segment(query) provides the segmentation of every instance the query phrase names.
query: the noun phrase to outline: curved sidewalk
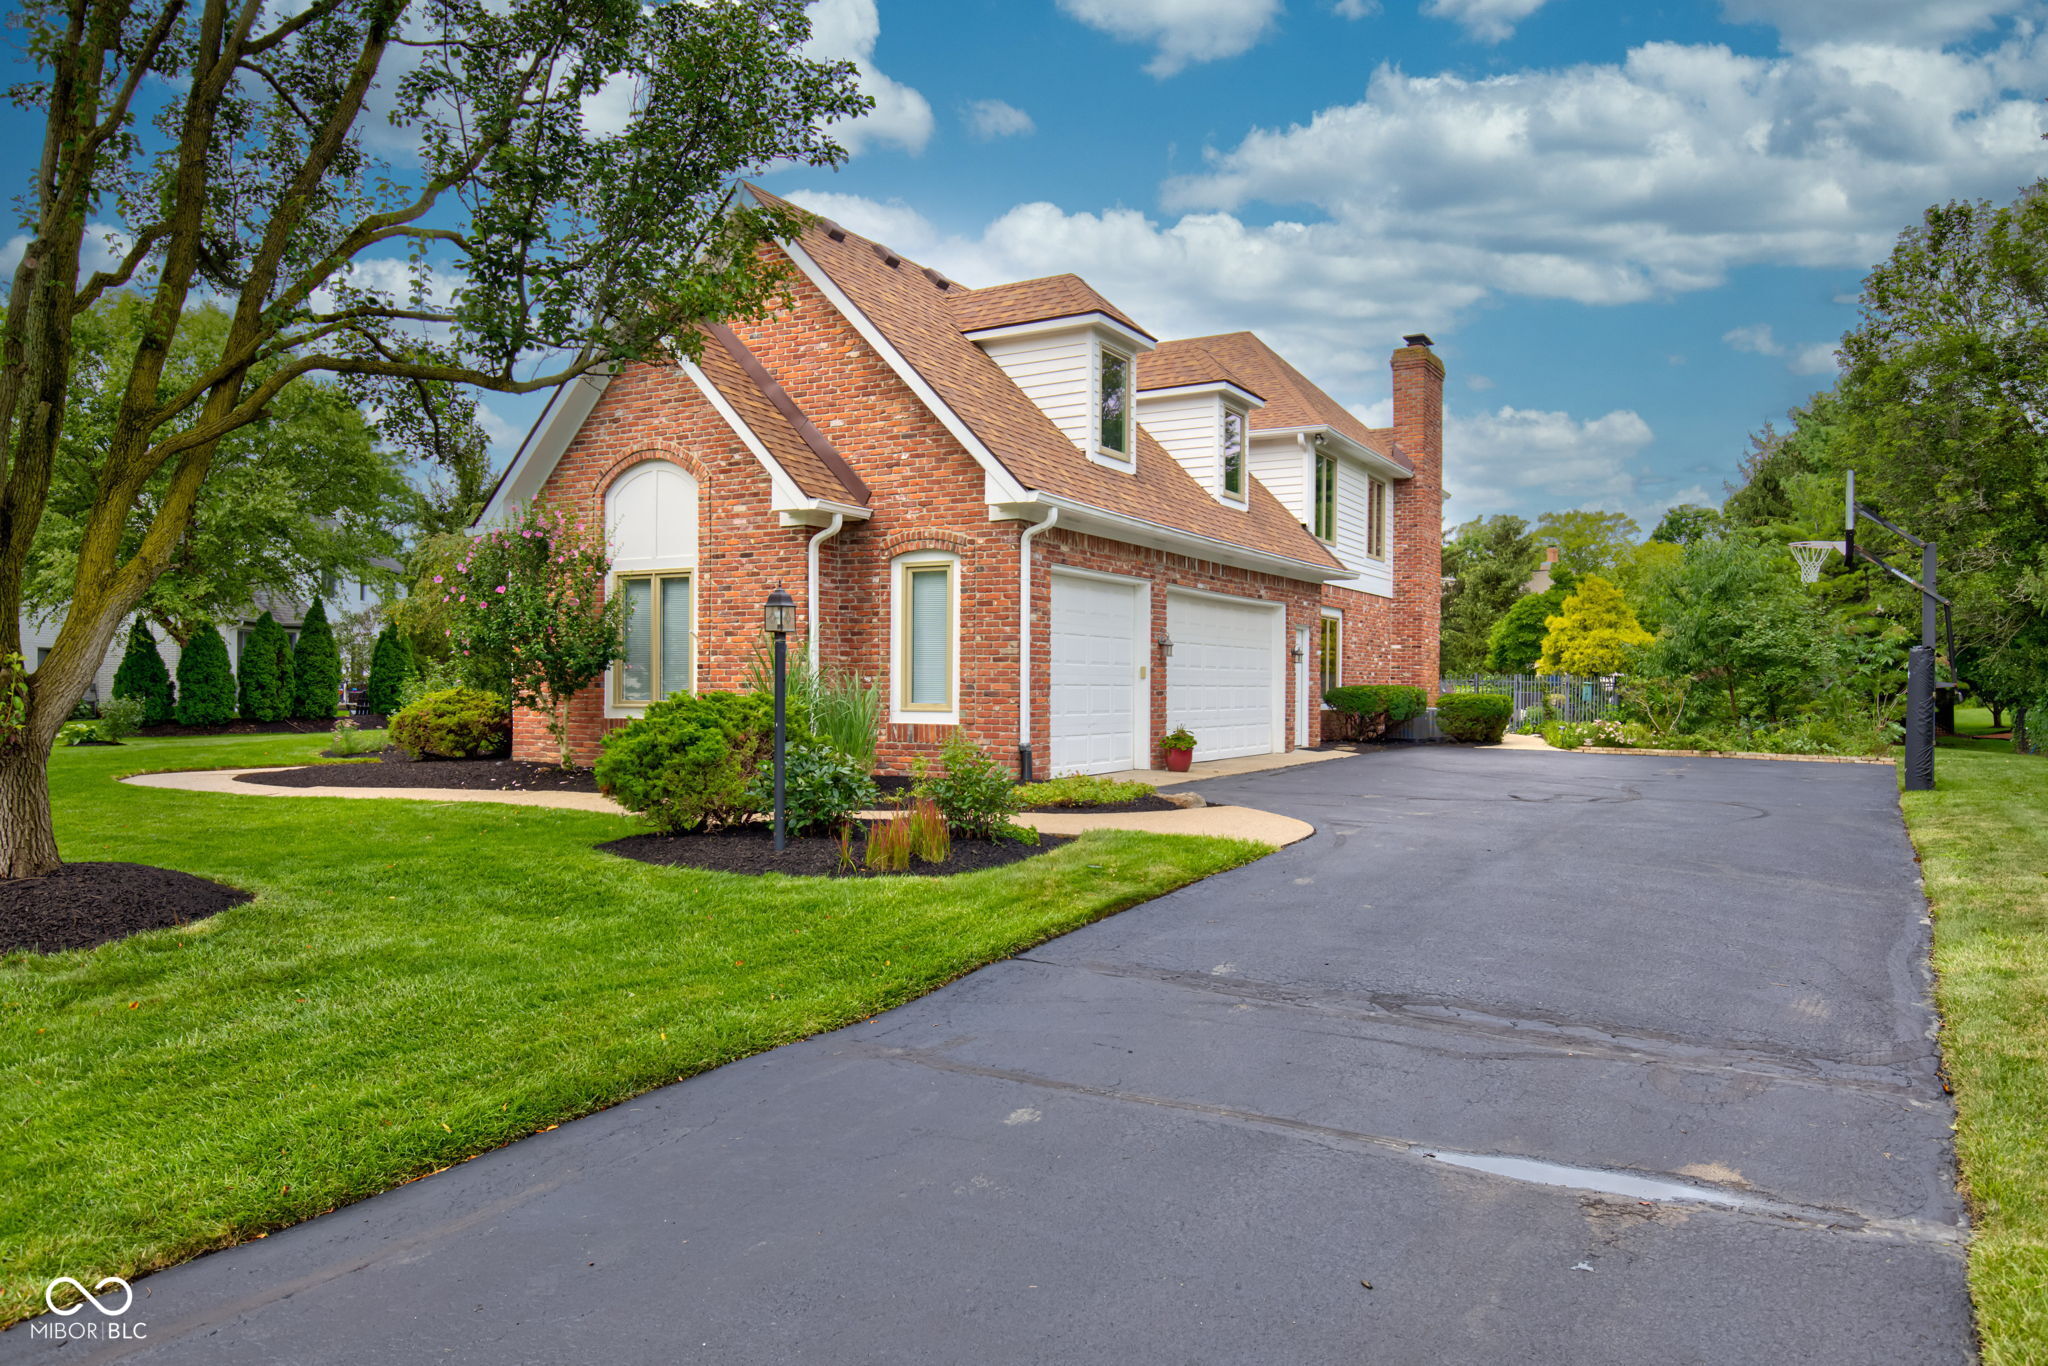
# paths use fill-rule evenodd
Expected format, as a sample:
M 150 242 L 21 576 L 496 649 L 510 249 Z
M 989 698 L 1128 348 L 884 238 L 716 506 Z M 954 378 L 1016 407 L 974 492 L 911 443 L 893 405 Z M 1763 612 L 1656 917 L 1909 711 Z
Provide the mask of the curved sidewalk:
M 284 787 L 237 782 L 238 775 L 282 771 L 275 767 L 164 772 L 135 775 L 119 780 L 137 786 L 241 796 L 399 799 L 434 802 L 477 802 L 566 809 L 621 815 L 629 814 L 617 803 L 599 793 L 436 788 Z M 1232 806 L 1124 813 L 1042 812 L 1021 814 L 1017 821 L 1051 835 L 1075 835 L 1095 828 L 1247 839 L 1283 848 L 1314 834 L 1314 826 L 1301 820 L 1252 808 Z

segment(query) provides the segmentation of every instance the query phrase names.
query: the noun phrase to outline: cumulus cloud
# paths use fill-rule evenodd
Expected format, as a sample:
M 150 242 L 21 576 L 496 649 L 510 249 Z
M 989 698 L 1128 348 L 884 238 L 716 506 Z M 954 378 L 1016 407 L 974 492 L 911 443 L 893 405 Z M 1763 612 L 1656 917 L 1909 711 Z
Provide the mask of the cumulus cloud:
M 1338 16 L 1349 19 L 1360 19 L 1373 16 L 1380 12 L 1379 0 L 1336 0 L 1333 9 Z
M 81 283 L 97 272 L 115 268 L 132 245 L 132 240 L 118 225 L 102 222 L 90 222 L 83 233 L 80 252 Z M 16 233 L 0 246 L 0 274 L 13 275 L 32 239 L 28 233 Z
M 1801 348 L 1788 363 L 1788 368 L 1794 373 L 1804 375 L 1832 375 L 1838 372 L 1839 364 L 1836 354 L 1838 343 L 1830 341 L 1817 343 Z
M 1421 9 L 1425 15 L 1457 22 L 1471 37 L 1487 43 L 1499 43 L 1512 35 L 1515 25 L 1542 7 L 1546 0 L 1427 0 Z
M 1029 135 L 1035 131 L 1035 124 L 1028 113 L 1001 100 L 987 99 L 973 102 L 966 107 L 965 116 L 971 133 L 980 140 L 987 141 L 1008 137 Z
M 1558 508 L 1598 508 L 1633 513 L 1647 502 L 1632 464 L 1655 439 L 1649 424 L 1633 410 L 1620 409 L 1592 419 L 1578 419 L 1566 412 L 1501 407 L 1491 412 L 1447 413 L 1445 443 L 1450 498 L 1445 517 L 1451 524 L 1540 502 Z
M 1879 42 L 1910 46 L 1939 45 L 1985 30 L 2005 16 L 2039 14 L 2038 0 L 1797 0 L 1721 0 L 1722 16 L 1731 23 L 1758 23 L 1778 29 L 1788 48 L 1812 43 Z
M 857 69 L 860 89 L 875 100 L 874 109 L 854 121 L 833 125 L 833 135 L 855 155 L 880 144 L 892 143 L 913 154 L 922 153 L 932 134 L 935 122 L 929 103 L 920 92 L 880 72 L 872 63 L 880 26 L 875 0 L 815 0 L 810 13 L 814 31 L 804 53 L 815 58 L 839 58 L 852 61 Z
M 1722 335 L 1722 341 L 1736 351 L 1769 356 L 1783 355 L 1784 347 L 1776 341 L 1770 324 L 1757 324 L 1732 329 Z
M 1251 48 L 1265 35 L 1281 8 L 1281 0 L 1059 0 L 1059 7 L 1072 18 L 1124 41 L 1152 45 L 1156 53 L 1144 70 L 1159 79 L 1171 76 L 1192 64 L 1237 56 Z
M 856 195 L 828 191 L 800 190 L 789 192 L 785 197 L 813 212 L 837 222 L 854 233 L 920 259 L 941 245 L 941 237 L 923 215 L 898 199 L 879 201 Z M 936 258 L 926 260 L 925 264 L 938 264 Z

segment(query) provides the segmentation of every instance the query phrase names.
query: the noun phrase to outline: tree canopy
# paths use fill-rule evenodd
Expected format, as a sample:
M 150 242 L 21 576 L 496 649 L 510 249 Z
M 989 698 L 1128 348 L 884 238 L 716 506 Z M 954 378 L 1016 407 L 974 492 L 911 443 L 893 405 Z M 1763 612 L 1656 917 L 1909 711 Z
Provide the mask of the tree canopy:
M 1446 674 L 1474 673 L 1485 668 L 1489 636 L 1494 625 L 1513 604 L 1540 561 L 1540 551 L 1524 520 L 1508 514 L 1469 521 L 1455 529 L 1444 548 L 1442 573 L 1448 579 L 1442 603 L 1440 647 L 1441 669 Z
M 1536 670 L 1539 674 L 1603 675 L 1622 672 L 1637 652 L 1654 638 L 1643 629 L 1619 588 L 1598 575 L 1587 575 L 1564 601 L 1558 614 L 1545 620 L 1546 632 Z
M 1641 529 L 1633 519 L 1619 512 L 1567 510 L 1544 513 L 1538 520 L 1533 533 L 1538 546 L 1555 546 L 1560 550 L 1558 566 L 1576 575 L 1613 575 L 1631 552 Z

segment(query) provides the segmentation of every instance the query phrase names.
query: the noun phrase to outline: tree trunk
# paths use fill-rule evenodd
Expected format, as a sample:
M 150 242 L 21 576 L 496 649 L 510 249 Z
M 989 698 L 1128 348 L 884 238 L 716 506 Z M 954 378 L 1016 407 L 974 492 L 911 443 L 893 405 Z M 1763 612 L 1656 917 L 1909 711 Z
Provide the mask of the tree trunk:
M 60 863 L 53 827 L 47 781 L 48 751 L 39 745 L 17 743 L 0 750 L 0 878 L 17 878 L 43 875 L 56 870 Z

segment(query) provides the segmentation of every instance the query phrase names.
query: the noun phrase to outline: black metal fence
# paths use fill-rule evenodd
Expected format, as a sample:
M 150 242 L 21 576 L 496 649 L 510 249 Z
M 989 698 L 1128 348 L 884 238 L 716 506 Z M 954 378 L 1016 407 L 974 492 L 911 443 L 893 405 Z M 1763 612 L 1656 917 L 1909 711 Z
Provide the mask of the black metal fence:
M 1440 691 L 1497 695 L 1512 697 L 1514 710 L 1511 726 L 1518 728 L 1528 723 L 1552 720 L 1576 722 L 1606 719 L 1619 707 L 1621 676 L 1544 675 L 1448 675 L 1440 680 Z

